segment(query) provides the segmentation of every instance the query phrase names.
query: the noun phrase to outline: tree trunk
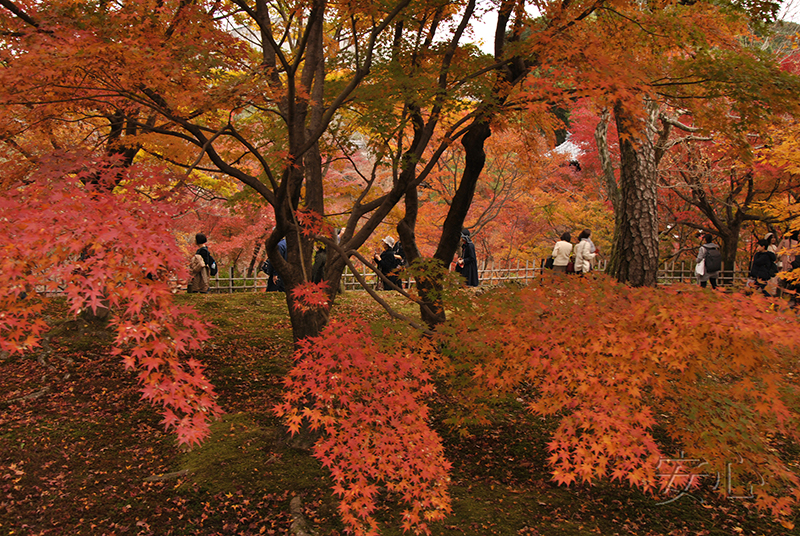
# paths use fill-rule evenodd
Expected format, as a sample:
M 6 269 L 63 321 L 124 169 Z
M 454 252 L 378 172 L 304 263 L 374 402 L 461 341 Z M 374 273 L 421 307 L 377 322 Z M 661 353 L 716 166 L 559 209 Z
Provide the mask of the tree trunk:
M 311 337 L 319 335 L 328 322 L 329 316 L 329 310 L 315 309 L 303 311 L 296 308 L 291 293 L 287 287 L 287 300 L 292 328 L 293 339 L 296 343 L 307 337 Z
M 619 213 L 619 202 L 620 193 L 617 184 L 612 161 L 609 150 L 607 138 L 610 119 L 610 114 L 607 108 L 604 108 L 601 113 L 599 122 L 595 130 L 594 136 L 603 173 L 607 196 L 611 203 L 615 214 Z
M 648 115 L 646 123 L 627 111 L 619 101 L 615 106 L 615 117 L 618 130 L 621 162 L 619 224 L 612 251 L 611 272 L 617 280 L 636 286 L 655 286 L 657 282 L 658 254 L 656 147 L 654 142 L 656 109 L 654 105 L 648 105 Z
M 720 232 L 720 244 L 722 259 L 722 267 L 723 273 L 721 279 L 720 283 L 725 284 L 733 284 L 733 274 L 728 275 L 723 272 L 727 271 L 732 271 L 735 266 L 738 248 L 739 239 L 741 231 L 742 222 L 738 222 L 730 225 L 722 232 Z
M 471 126 L 462 139 L 462 144 L 466 150 L 465 168 L 458 188 L 451 203 L 434 257 L 445 267 L 449 266 L 460 244 L 460 234 L 473 199 L 477 182 L 486 160 L 484 148 L 486 140 L 491 136 L 491 130 L 487 122 L 478 118 Z M 419 295 L 425 307 L 421 307 L 421 318 L 430 328 L 442 323 L 447 319 L 440 298 L 441 282 L 429 280 L 418 286 Z M 398 231 L 404 231 L 399 226 Z

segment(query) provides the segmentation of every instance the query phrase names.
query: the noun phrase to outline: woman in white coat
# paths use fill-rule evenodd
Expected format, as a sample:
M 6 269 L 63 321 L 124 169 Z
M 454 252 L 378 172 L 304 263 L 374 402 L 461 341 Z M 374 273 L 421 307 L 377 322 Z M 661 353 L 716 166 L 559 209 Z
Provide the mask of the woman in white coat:
M 566 272 L 566 268 L 570 260 L 570 256 L 572 252 L 573 246 L 571 243 L 571 236 L 569 232 L 565 232 L 561 236 L 559 241 L 555 245 L 551 255 L 553 258 L 553 270 L 557 272 Z
M 582 274 L 588 273 L 591 269 L 592 260 L 596 257 L 597 253 L 594 250 L 593 244 L 589 238 L 591 234 L 591 230 L 585 229 L 580 234 L 578 238 L 579 242 L 575 247 L 575 273 Z

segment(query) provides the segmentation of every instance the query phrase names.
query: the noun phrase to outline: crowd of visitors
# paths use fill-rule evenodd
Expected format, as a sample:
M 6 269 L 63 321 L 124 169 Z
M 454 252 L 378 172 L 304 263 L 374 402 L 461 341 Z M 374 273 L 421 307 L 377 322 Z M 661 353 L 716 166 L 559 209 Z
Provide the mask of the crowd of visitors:
M 797 231 L 784 233 L 780 239 L 772 231 L 756 242 L 756 250 L 750 261 L 748 285 L 767 296 L 771 296 L 770 286 L 788 294 L 791 306 L 795 307 L 797 291 L 800 287 L 800 281 L 777 274 L 800 269 L 800 255 L 795 255 L 799 244 Z M 600 250 L 591 239 L 591 230 L 585 229 L 579 234 L 575 245 L 569 232 L 564 232 L 556 242 L 549 257 L 543 265 L 557 273 L 570 273 L 585 275 L 595 269 Z M 375 268 L 386 278 L 378 277 L 378 288 L 388 290 L 403 289 L 402 269 L 407 263 L 401 242 L 388 235 L 381 240 L 382 251 L 374 253 Z M 710 283 L 712 290 L 717 290 L 723 265 L 722 247 L 715 242 L 712 234 L 707 233 L 702 236 L 696 259 L 695 273 L 699 286 L 705 288 Z M 208 248 L 208 237 L 202 233 L 197 233 L 194 240 L 198 248 L 190 260 L 190 278 L 186 290 L 191 293 L 208 293 L 210 277 L 217 274 L 217 265 Z M 466 287 L 476 287 L 480 284 L 477 257 L 470 230 L 463 229 L 460 236 L 460 248 L 450 268 L 462 276 Z M 267 274 L 267 292 L 285 292 L 285 287 L 277 271 L 267 258 L 259 268 Z M 327 251 L 324 244 L 318 244 L 313 261 L 311 280 L 315 283 L 322 281 L 327 260 Z M 278 252 L 285 260 L 287 253 L 285 237 L 278 242 Z M 336 233 L 336 239 L 341 240 L 343 229 Z

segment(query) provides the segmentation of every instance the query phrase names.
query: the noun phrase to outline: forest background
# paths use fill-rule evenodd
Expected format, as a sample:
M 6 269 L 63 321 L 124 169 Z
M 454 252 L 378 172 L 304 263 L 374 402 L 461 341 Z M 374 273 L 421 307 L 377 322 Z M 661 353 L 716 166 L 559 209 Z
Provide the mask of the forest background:
M 210 332 L 190 304 L 173 296 L 184 280 L 194 232 L 205 231 L 220 265 L 251 275 L 265 253 L 283 280 L 297 363 L 285 379 L 285 399 L 274 408 L 293 433 L 307 427 L 318 435 L 313 452 L 331 472 L 342 520 L 355 533 L 375 533 L 376 497 L 386 494 L 407 505 L 402 526 L 422 533 L 450 511 L 448 463 L 425 401 L 435 394 L 451 399 L 441 422 L 463 431 L 495 423 L 498 399 L 521 400 L 531 416 L 555 419 L 548 462 L 556 483 L 622 481 L 649 492 L 660 488 L 656 467 L 666 445 L 679 445 L 714 465 L 735 451 L 750 474 L 770 477 L 754 496 L 755 504 L 789 527 L 800 491 L 795 463 L 773 444 L 797 441 L 797 317 L 748 297 L 656 288 L 658 265 L 666 259 L 696 253 L 699 230 L 716 236 L 726 264 L 749 262 L 754 237 L 798 231 L 797 25 L 774 22 L 780 5 L 772 2 L 537 2 L 535 16 L 526 2 L 266 2 L 81 2 L 0 0 L 0 153 L 3 191 L 0 344 L 5 359 L 44 347 L 51 328 L 50 297 L 64 294 L 71 314 L 103 315 L 115 334 L 110 352 L 137 375 L 144 398 L 157 404 L 181 444 L 200 444 L 222 411 L 198 354 Z M 466 296 L 448 270 L 464 227 L 471 230 L 482 259 L 541 259 L 562 232 L 591 228 L 609 266 L 594 288 L 581 279 L 559 289 L 535 287 L 486 297 Z M 344 268 L 365 263 L 387 233 L 401 239 L 417 287 L 398 291 L 418 308 L 417 316 L 400 311 L 372 292 L 397 323 L 380 329 L 358 316 L 331 322 L 330 312 Z M 470 42 L 471 23 L 493 12 L 497 14 L 489 53 Z M 309 282 L 314 248 L 319 242 L 329 249 L 323 282 Z M 714 323 L 695 312 L 713 300 Z M 599 333 L 591 344 L 576 344 L 588 332 Z M 278 254 L 277 243 L 286 238 L 287 258 Z M 559 151 L 568 137 L 572 152 Z

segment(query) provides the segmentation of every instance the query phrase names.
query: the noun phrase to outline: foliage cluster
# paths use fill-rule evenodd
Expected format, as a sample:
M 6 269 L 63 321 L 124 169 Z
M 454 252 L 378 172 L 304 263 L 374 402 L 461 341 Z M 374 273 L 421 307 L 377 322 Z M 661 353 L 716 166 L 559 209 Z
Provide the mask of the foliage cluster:
M 383 482 L 387 490 L 428 487 L 428 500 L 444 501 L 447 460 L 441 458 L 437 440 L 429 434 L 428 413 L 420 404 L 434 396 L 448 401 L 445 423 L 468 434 L 471 426 L 490 426 L 502 417 L 502 401 L 522 402 L 533 414 L 552 420 L 555 428 L 548 447 L 553 482 L 562 484 L 616 481 L 653 493 L 671 493 L 677 484 L 697 481 L 700 469 L 673 464 L 680 453 L 703 461 L 702 470 L 730 478 L 718 491 L 744 496 L 752 491 L 756 505 L 790 526 L 792 507 L 800 497 L 800 474 L 773 444 L 776 440 L 800 442 L 800 387 L 797 356 L 800 344 L 797 316 L 776 310 L 763 298 L 710 292 L 679 284 L 666 289 L 631 288 L 600 278 L 545 278 L 532 287 L 491 291 L 441 325 L 431 340 L 420 340 L 387 330 L 373 332 L 356 319 L 333 323 L 319 336 L 303 344 L 287 383 L 288 395 L 278 411 L 295 431 L 304 420 L 325 432 L 315 452 L 336 478 L 346 522 L 360 533 L 372 534 L 371 503 Z M 410 439 L 397 450 L 401 426 Z M 427 465 L 432 473 L 412 469 Z M 358 444 L 359 456 L 347 449 Z M 422 524 L 410 528 L 426 531 Z
M 434 388 L 421 355 L 402 345 L 389 345 L 398 336 L 387 329 L 375 334 L 365 321 L 354 315 L 332 320 L 319 340 L 305 338 L 295 354 L 296 365 L 287 378 L 285 401 L 275 409 L 285 420 L 292 434 L 297 432 L 305 418 L 312 430 L 322 429 L 323 435 L 314 446 L 314 453 L 330 471 L 334 481 L 334 491 L 341 497 L 340 510 L 343 521 L 359 535 L 379 533 L 377 522 L 373 516 L 380 485 L 410 507 L 403 514 L 403 528 L 428 533 L 427 522 L 442 520 L 450 510 L 450 498 L 447 491 L 450 464 L 445 460 L 440 438 L 428 425 L 429 409 L 423 400 L 434 392 Z
M 275 294 L 240 293 L 233 295 L 182 295 L 177 301 L 193 304 L 204 320 L 215 324 L 203 352 L 207 375 L 214 384 L 227 414 L 212 424 L 210 437 L 189 452 L 175 444 L 174 435 L 164 433 L 151 406 L 140 400 L 137 381 L 106 353 L 113 335 L 100 322 L 66 321 L 48 334 L 51 354 L 14 355 L 0 361 L 0 534 L 156 533 L 165 535 L 229 534 L 286 534 L 292 522 L 290 499 L 300 495 L 309 532 L 333 536 L 344 534 L 327 472 L 316 459 L 287 440 L 284 427 L 269 411 L 282 398 L 284 376 L 291 365 L 291 331 L 283 300 Z M 441 536 L 620 534 L 642 536 L 743 533 L 783 536 L 791 532 L 744 508 L 743 502 L 711 499 L 707 490 L 691 491 L 701 504 L 688 495 L 664 505 L 634 489 L 609 484 L 561 486 L 546 481 L 546 443 L 554 425 L 539 418 L 529 418 L 520 402 L 502 403 L 503 414 L 488 427 L 471 427 L 467 436 L 443 426 L 438 418 L 450 400 L 436 395 L 430 400 L 432 425 L 440 434 L 451 467 L 449 487 L 453 512 L 442 522 L 429 524 L 432 533 Z M 362 294 L 350 291 L 338 299 L 332 315 L 356 313 L 375 322 L 386 315 Z M 375 515 L 385 536 L 401 536 L 402 509 L 382 495 Z M 46 316 L 64 318 L 68 307 L 60 298 L 46 308 Z M 386 296 L 396 307 L 400 300 Z
M 39 346 L 48 325 L 40 313 L 49 293 L 61 291 L 67 296 L 71 313 L 109 317 L 116 332 L 113 354 L 120 357 L 126 368 L 137 370 L 144 397 L 164 408 L 164 423 L 177 431 L 180 443 L 198 443 L 207 435 L 209 422 L 220 412 L 212 387 L 203 374 L 203 365 L 195 359 L 185 359 L 188 352 L 199 349 L 208 336 L 207 327 L 190 307 L 178 305 L 173 298 L 174 278 L 186 276 L 185 261 L 170 232 L 174 204 L 154 203 L 139 197 L 117 197 L 107 190 L 82 182 L 90 175 L 99 177 L 100 182 L 116 180 L 118 172 L 111 166 L 83 169 L 69 177 L 63 177 L 70 169 L 82 169 L 73 160 L 64 157 L 42 164 L 38 181 L 10 188 L 1 201 L 0 235 L 4 236 L 0 272 L 0 350 L 11 353 L 22 352 Z M 124 175 L 145 189 L 160 172 L 157 168 L 139 166 L 128 168 Z

